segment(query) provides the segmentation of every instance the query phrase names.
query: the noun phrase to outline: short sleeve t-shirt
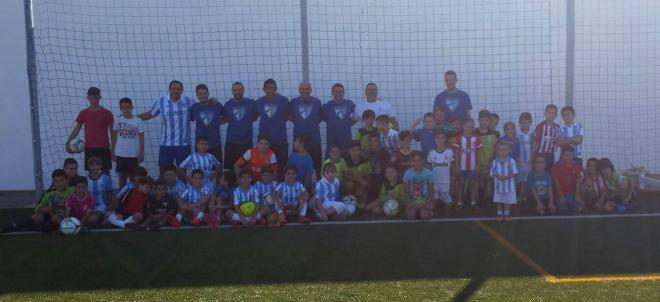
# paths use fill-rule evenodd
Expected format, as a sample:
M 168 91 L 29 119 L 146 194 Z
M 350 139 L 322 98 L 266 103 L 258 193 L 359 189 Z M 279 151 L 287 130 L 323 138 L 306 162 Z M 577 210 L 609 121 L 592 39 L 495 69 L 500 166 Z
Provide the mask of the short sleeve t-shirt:
M 84 127 L 84 132 L 85 148 L 110 148 L 109 132 L 112 128 L 114 123 L 114 119 L 112 112 L 102 107 L 98 108 L 100 109 L 95 110 L 88 108 L 81 110 L 76 118 L 76 122 L 82 124 Z
M 310 97 L 306 100 L 299 98 L 294 98 L 290 103 L 290 107 L 293 125 L 293 136 L 304 136 L 310 144 L 321 144 L 320 128 L 319 125 L 321 121 L 321 104 L 320 100 L 314 97 Z
M 218 103 L 209 103 L 208 104 L 196 103 L 190 108 L 190 115 L 192 120 L 195 121 L 195 142 L 199 136 L 207 136 L 210 149 L 211 148 L 217 148 L 221 145 L 220 136 L 220 118 L 224 112 L 224 108 L 222 104 Z
M 280 197 L 285 206 L 291 206 L 297 204 L 300 199 L 300 195 L 306 191 L 302 183 L 298 182 L 294 182 L 292 185 L 287 182 L 279 183 L 275 189 Z
M 119 116 L 114 123 L 113 130 L 117 132 L 117 137 L 115 145 L 115 155 L 121 157 L 128 157 L 133 158 L 139 156 L 139 134 L 144 133 L 143 123 L 141 119 L 135 116 L 129 119 L 128 119 L 123 116 Z
M 584 128 L 582 124 L 578 123 L 574 123 L 571 125 L 560 125 L 559 132 L 559 136 L 566 138 L 571 138 L 584 135 Z M 574 152 L 574 156 L 579 159 L 582 158 L 582 144 L 573 144 Z
M 403 178 L 403 181 L 408 188 L 408 192 L 412 198 L 424 198 L 428 196 L 429 190 L 428 183 L 433 183 L 435 179 L 432 172 L 425 168 L 418 172 L 413 167 L 405 171 Z
M 466 112 L 472 109 L 471 99 L 468 94 L 460 90 L 456 90 L 454 93 L 450 93 L 446 90 L 436 96 L 434 103 L 434 108 L 443 108 L 447 113 L 447 120 L 452 120 L 457 119 L 461 121 L 465 120 L 465 112 Z
M 52 207 L 51 212 L 58 215 L 64 215 L 65 200 L 74 192 L 74 188 L 69 186 L 65 191 L 61 192 L 55 190 L 49 191 L 44 194 L 35 208 L 35 211 L 42 208 L 47 207 Z
M 256 147 L 246 151 L 238 161 L 240 165 L 246 164 L 253 174 L 253 180 L 256 181 L 261 180 L 261 174 L 260 170 L 264 167 L 277 164 L 276 155 L 269 148 L 265 153 L 261 154 Z
M 259 134 L 266 134 L 270 139 L 271 144 L 279 145 L 283 144 L 287 144 L 286 122 L 288 118 L 290 110 L 289 109 L 289 100 L 285 97 L 278 94 L 272 99 L 264 97 L 259 98 L 256 103 L 257 112 L 259 113 Z
M 92 178 L 89 174 L 87 177 L 88 187 L 94 198 L 95 202 L 95 209 L 101 212 L 105 212 L 110 202 L 111 201 L 106 199 L 107 193 L 111 193 L 113 190 L 113 186 L 112 181 L 110 176 L 102 174 L 97 178 Z
M 221 167 L 221 164 L 217 158 L 212 154 L 208 153 L 202 154 L 198 152 L 189 155 L 180 165 L 181 168 L 185 170 L 189 168 L 193 170 L 197 169 L 201 169 L 203 171 L 205 180 L 208 181 L 212 178 L 213 173 L 213 169 Z
M 154 214 L 163 214 L 172 213 L 177 210 L 177 204 L 170 194 L 165 194 L 163 198 L 159 199 L 155 196 L 149 196 L 148 209 L 149 213 Z
M 413 133 L 413 139 L 420 142 L 422 154 L 426 157 L 435 146 L 435 139 L 434 137 L 436 130 L 435 128 L 427 128 L 423 127 L 423 128 L 415 130 Z
M 290 156 L 287 163 L 288 165 L 292 165 L 296 167 L 296 174 L 297 172 L 296 181 L 303 183 L 307 177 L 311 177 L 314 170 L 313 166 L 313 162 L 311 157 L 308 153 L 303 154 L 299 154 L 293 151 Z
M 532 172 L 528 174 L 527 181 L 528 185 L 531 190 L 535 190 L 540 199 L 548 199 L 550 190 L 552 190 L 552 179 L 549 173 L 545 171 L 542 175 L 538 175 Z
M 581 174 L 581 167 L 574 161 L 567 163 L 561 160 L 554 165 L 553 164 L 552 173 L 553 179 L 558 183 L 561 188 L 561 192 L 560 193 L 564 195 L 569 194 L 575 195 L 577 190 L 577 181 Z
M 442 151 L 434 150 L 436 149 L 430 151 L 426 159 L 426 160 L 431 166 L 431 170 L 435 178 L 434 183 L 446 185 L 448 192 L 449 185 L 451 181 L 450 176 L 451 166 L 454 159 L 454 152 L 449 148 L 447 148 Z
M 496 132 L 491 130 L 484 132 L 477 130 L 476 132 L 479 137 L 480 144 L 483 145 L 479 151 L 479 158 L 478 160 L 479 172 L 486 176 L 490 171 L 490 169 L 495 152 L 495 147 L 498 141 L 498 136 Z
M 359 118 L 361 122 L 363 111 L 370 110 L 374 111 L 376 117 L 383 115 L 385 115 L 391 118 L 396 117 L 396 113 L 393 107 L 389 102 L 381 100 L 382 99 L 378 99 L 373 102 L 370 102 L 366 100 L 359 101 L 356 105 L 355 112 L 355 116 Z M 360 125 L 363 126 L 362 121 Z
M 190 146 L 190 132 L 191 128 L 190 121 L 190 109 L 195 102 L 187 96 L 183 96 L 176 102 L 171 100 L 169 96 L 160 96 L 154 103 L 150 111 L 150 112 L 154 117 L 160 115 L 162 116 L 161 136 L 160 146 Z
M 347 148 L 352 140 L 351 125 L 352 127 L 355 106 L 352 101 L 345 99 L 339 102 L 332 100 L 323 105 L 323 116 L 327 126 L 326 129 L 326 139 L 327 145 L 335 144 L 339 146 L 343 149 Z
M 225 117 L 228 123 L 227 128 L 226 142 L 228 143 L 252 145 L 253 139 L 253 123 L 257 114 L 256 110 L 255 101 L 251 99 L 244 98 L 238 101 L 231 99 L 225 103 Z
M 389 182 L 385 181 L 381 186 L 379 197 L 383 202 L 385 198 L 392 198 L 400 202 L 402 202 L 404 199 L 403 184 L 401 183 L 394 185 L 389 184 Z
M 87 192 L 83 198 L 80 198 L 74 194 L 69 196 L 66 201 L 66 208 L 68 208 L 70 212 L 69 211 L 70 216 L 78 219 L 82 219 L 86 214 L 94 210 L 94 199 L 91 193 Z

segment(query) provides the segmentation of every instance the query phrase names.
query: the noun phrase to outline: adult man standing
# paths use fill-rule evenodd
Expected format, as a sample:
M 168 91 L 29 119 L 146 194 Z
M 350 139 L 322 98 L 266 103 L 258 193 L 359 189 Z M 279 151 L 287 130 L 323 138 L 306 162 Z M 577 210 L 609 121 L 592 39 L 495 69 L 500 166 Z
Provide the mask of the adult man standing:
M 355 119 L 361 120 L 363 112 L 367 110 L 371 110 L 374 111 L 376 117 L 383 115 L 385 115 L 389 117 L 390 124 L 393 129 L 398 130 L 399 126 L 398 120 L 396 118 L 396 113 L 394 109 L 390 103 L 382 100 L 378 98 L 378 88 L 376 84 L 370 81 L 365 88 L 365 92 L 366 100 L 360 101 L 356 104 L 355 115 Z
M 321 111 L 322 105 L 318 98 L 311 96 L 312 88 L 311 83 L 304 81 L 299 84 L 299 90 L 300 96 L 292 99 L 290 104 L 291 108 L 291 118 L 294 125 L 293 130 L 293 134 L 294 138 L 300 136 L 305 137 L 307 142 L 306 149 L 312 158 L 314 164 L 314 168 L 318 171 L 320 168 L 322 155 L 320 129 L 319 125 L 321 121 Z
M 280 170 L 278 171 L 283 171 L 286 166 L 288 155 L 288 144 L 286 126 L 286 122 L 289 117 L 289 100 L 285 97 L 277 93 L 277 85 L 274 79 L 268 79 L 264 82 L 263 89 L 265 95 L 257 100 L 256 107 L 260 119 L 259 126 L 259 135 L 264 134 L 268 136 L 270 140 L 270 149 L 275 153 Z
M 447 120 L 452 121 L 457 119 L 463 121 L 470 116 L 470 111 L 472 108 L 471 100 L 468 94 L 456 88 L 457 78 L 456 72 L 452 70 L 446 71 L 444 76 L 445 78 L 446 90 L 445 90 L 436 96 L 434 104 L 434 109 L 438 107 L 444 108 L 447 115 Z
M 244 85 L 240 82 L 234 82 L 231 87 L 233 98 L 226 102 L 224 106 L 225 112 L 223 122 L 228 122 L 225 146 L 224 163 L 224 169 L 233 169 L 234 163 L 248 150 L 252 148 L 253 144 L 253 122 L 258 118 L 258 114 L 256 110 L 256 103 L 253 99 L 244 98 Z
M 191 153 L 190 138 L 191 129 L 190 124 L 190 109 L 195 102 L 190 98 L 182 95 L 183 91 L 183 83 L 177 80 L 174 80 L 169 83 L 169 96 L 160 96 L 154 103 L 150 111 L 142 113 L 138 117 L 145 121 L 160 115 L 162 116 L 161 138 L 160 142 L 158 163 L 161 173 L 166 167 L 174 162 L 179 165 Z
M 332 93 L 333 99 L 325 103 L 322 108 L 322 116 L 327 125 L 326 132 L 326 141 L 327 145 L 326 152 L 326 157 L 331 145 L 338 145 L 345 155 L 352 140 L 351 126 L 357 121 L 354 117 L 355 104 L 350 100 L 344 99 L 345 91 L 344 86 L 340 83 L 335 83 L 332 87 Z

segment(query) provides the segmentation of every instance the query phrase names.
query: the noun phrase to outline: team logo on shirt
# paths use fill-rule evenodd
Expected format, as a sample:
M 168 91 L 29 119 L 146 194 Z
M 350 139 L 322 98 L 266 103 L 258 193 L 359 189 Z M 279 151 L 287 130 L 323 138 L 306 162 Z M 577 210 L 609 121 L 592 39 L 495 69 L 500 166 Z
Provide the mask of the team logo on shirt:
M 339 118 L 339 119 L 343 119 L 345 118 L 347 114 L 347 110 L 346 106 L 338 106 L 334 108 L 334 110 L 336 114 Z
M 272 118 L 276 113 L 278 108 L 278 104 L 264 104 L 264 111 L 269 118 Z
M 543 182 L 539 181 L 538 183 L 537 181 L 535 188 L 537 192 L 538 196 L 539 195 L 545 196 L 548 192 L 547 191 L 548 184 L 545 182 Z
M 236 120 L 241 120 L 244 118 L 245 112 L 245 108 L 243 107 L 233 107 L 232 110 L 232 112 Z
M 298 109 L 300 116 L 304 119 L 308 119 L 311 114 L 312 110 L 312 106 L 310 105 L 300 105 Z
M 453 99 L 448 99 L 446 102 L 448 109 L 453 112 L 456 111 L 457 108 L 459 104 L 459 99 L 455 98 L 451 98 Z
M 212 111 L 201 111 L 203 112 L 199 112 L 200 118 L 201 121 L 207 126 L 209 126 L 213 119 L 214 115 Z

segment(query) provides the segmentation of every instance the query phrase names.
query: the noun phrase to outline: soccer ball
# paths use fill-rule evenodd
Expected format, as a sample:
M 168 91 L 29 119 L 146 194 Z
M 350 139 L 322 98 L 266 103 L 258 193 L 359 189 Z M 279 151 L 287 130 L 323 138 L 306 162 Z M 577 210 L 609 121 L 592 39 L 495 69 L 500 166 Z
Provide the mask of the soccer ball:
M 390 198 L 386 199 L 383 204 L 383 210 L 384 214 L 391 217 L 397 215 L 399 211 L 399 202 L 394 199 Z
M 353 206 L 357 206 L 357 202 L 358 204 L 356 197 L 353 195 L 346 195 L 342 200 L 345 204 Z
M 84 142 L 82 139 L 76 138 L 69 143 L 69 147 L 72 152 L 75 153 L 82 153 L 84 150 Z
M 267 205 L 273 204 L 273 200 L 271 194 L 269 193 L 265 193 L 261 198 L 261 200 L 262 204 Z
M 64 219 L 63 219 L 60 224 L 60 232 L 65 235 L 70 236 L 75 235 L 79 233 L 81 229 L 81 224 L 79 220 L 77 218 L 73 217 L 69 217 Z
M 239 206 L 239 209 L 244 216 L 251 216 L 254 212 L 256 209 L 256 205 L 254 202 L 250 201 L 243 203 Z

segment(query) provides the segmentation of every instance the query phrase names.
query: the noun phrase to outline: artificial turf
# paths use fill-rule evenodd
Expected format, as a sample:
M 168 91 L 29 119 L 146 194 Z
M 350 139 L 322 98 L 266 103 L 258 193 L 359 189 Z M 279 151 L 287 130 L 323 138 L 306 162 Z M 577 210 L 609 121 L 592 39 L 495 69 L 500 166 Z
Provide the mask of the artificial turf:
M 291 226 L 278 229 L 254 228 L 126 232 L 82 233 L 74 237 L 55 235 L 0 236 L 0 301 L 96 300 L 131 301 L 193 300 L 198 301 L 242 301 L 246 300 L 277 301 L 294 300 L 317 301 L 395 300 L 434 301 L 471 299 L 475 300 L 602 301 L 660 300 L 660 282 L 548 283 L 476 224 L 470 221 L 392 224 Z M 660 217 L 635 217 L 629 218 L 574 220 L 570 219 L 521 221 L 507 223 L 485 222 L 552 274 L 558 276 L 625 275 L 660 272 L 660 239 Z

